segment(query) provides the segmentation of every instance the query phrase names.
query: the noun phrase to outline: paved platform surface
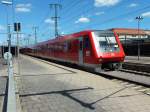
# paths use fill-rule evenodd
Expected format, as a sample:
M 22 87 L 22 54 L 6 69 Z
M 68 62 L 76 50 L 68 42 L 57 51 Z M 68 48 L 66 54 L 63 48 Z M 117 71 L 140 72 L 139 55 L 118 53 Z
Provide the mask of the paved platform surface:
M 136 63 L 142 64 L 146 64 L 150 65 L 150 57 L 145 57 L 141 56 L 138 61 L 138 57 L 136 56 L 126 56 L 125 58 L 125 62 Z
M 94 74 L 79 70 L 66 67 L 52 63 L 38 60 L 27 56 L 21 56 L 20 65 L 20 75 L 16 72 L 16 77 L 20 77 L 20 83 L 18 84 L 19 88 L 20 96 L 20 100 L 23 112 L 150 112 L 150 96 L 144 94 L 140 92 L 133 90 L 132 88 L 121 85 L 110 80 Z

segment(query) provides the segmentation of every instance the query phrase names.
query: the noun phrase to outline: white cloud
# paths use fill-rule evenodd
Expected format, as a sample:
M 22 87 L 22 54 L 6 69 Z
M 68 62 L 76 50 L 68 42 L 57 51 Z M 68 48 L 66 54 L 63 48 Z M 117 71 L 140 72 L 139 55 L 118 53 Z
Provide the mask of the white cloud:
M 150 17 L 150 11 L 148 12 L 146 12 L 141 15 L 144 17 Z
M 77 23 L 86 23 L 90 22 L 90 19 L 86 17 L 82 17 L 80 18 L 76 21 L 74 22 Z
M 33 6 L 29 3 L 25 4 L 17 4 L 15 9 L 17 13 L 18 12 L 31 12 L 31 7 Z
M 43 22 L 50 24 L 54 24 L 54 20 L 47 18 L 49 19 L 47 19 Z
M 64 35 L 66 33 L 62 31 L 61 34 Z
M 110 7 L 108 6 L 113 6 L 119 3 L 121 0 L 95 0 L 94 6 L 95 5 L 97 7 L 101 7 L 105 6 Z
M 127 7 L 137 7 L 138 5 L 139 4 L 133 3 L 132 3 Z
M 135 20 L 133 19 L 127 19 L 128 22 L 133 22 Z
M 96 16 L 104 14 L 104 12 L 96 12 L 95 15 L 98 15 Z
M 25 4 L 17 4 L 16 7 L 29 7 L 33 6 L 29 3 Z
M 0 31 L 3 30 L 5 30 L 5 27 L 2 25 L 0 25 Z

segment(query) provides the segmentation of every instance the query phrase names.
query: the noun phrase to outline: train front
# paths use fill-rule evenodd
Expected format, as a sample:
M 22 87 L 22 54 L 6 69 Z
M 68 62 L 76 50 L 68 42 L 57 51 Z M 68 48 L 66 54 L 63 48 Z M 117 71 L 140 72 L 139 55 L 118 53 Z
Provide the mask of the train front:
M 121 68 L 122 64 L 123 60 L 124 62 L 125 54 L 119 39 L 116 33 L 115 33 L 111 31 L 94 31 L 93 30 L 92 35 L 93 38 L 96 51 L 97 57 L 98 62 L 101 64 L 101 68 L 107 68 L 113 70 Z

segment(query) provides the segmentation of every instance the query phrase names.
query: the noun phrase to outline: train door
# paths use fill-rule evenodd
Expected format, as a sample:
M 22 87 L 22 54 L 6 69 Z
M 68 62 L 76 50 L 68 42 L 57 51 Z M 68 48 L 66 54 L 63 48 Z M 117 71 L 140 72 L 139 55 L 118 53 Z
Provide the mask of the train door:
M 79 64 L 83 64 L 83 38 L 81 36 L 79 39 Z
M 87 63 L 92 63 L 94 61 L 92 51 L 92 50 L 91 46 L 92 48 L 91 44 L 90 39 L 88 35 L 85 35 L 83 41 L 83 57 L 84 61 L 83 59 L 85 65 Z

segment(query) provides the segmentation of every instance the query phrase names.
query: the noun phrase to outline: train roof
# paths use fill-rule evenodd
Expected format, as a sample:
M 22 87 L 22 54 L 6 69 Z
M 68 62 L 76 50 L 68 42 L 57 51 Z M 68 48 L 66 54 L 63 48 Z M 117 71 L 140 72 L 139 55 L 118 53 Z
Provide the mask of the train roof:
M 87 31 L 83 31 L 71 34 L 62 35 L 57 38 L 52 39 L 45 41 L 41 42 L 34 46 L 39 46 L 45 44 L 51 43 L 59 41 L 62 41 L 66 39 L 68 40 L 75 36 L 83 34 L 85 34 L 89 33 L 93 30 L 85 30 Z
M 34 47 L 42 45 L 46 44 L 44 45 L 51 43 L 57 42 L 60 41 L 58 42 L 62 41 L 72 39 L 72 37 L 76 37 L 80 35 L 84 35 L 94 31 L 98 31 L 102 33 L 113 33 L 113 31 L 107 30 L 84 30 L 86 31 L 81 31 L 76 33 L 64 35 L 59 36 L 58 38 L 52 39 L 42 42 L 41 42 L 36 45 L 32 47 Z

